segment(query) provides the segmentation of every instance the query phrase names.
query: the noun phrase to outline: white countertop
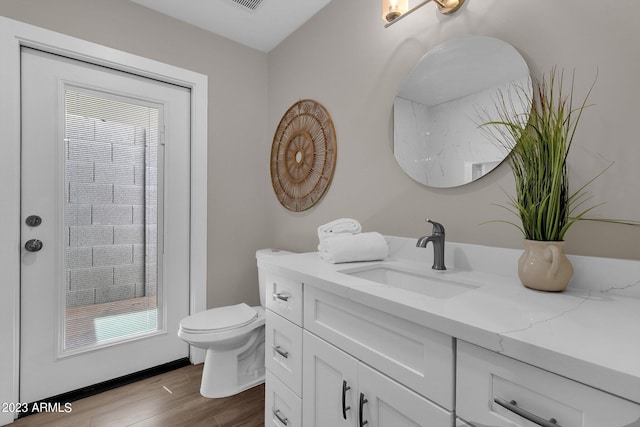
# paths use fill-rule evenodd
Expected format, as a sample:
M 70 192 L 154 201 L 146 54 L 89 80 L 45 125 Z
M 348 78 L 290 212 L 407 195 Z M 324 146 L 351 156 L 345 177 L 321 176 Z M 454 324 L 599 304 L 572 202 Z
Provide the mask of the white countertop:
M 448 270 L 442 273 L 431 270 L 432 249 L 415 248 L 415 239 L 388 237 L 390 254 L 385 263 L 421 269 L 427 274 L 435 274 L 481 282 L 481 286 L 450 298 L 435 298 L 377 283 L 339 272 L 371 263 L 329 264 L 314 253 L 296 254 L 260 259 L 258 265 L 275 273 L 286 274 L 304 282 L 306 286 L 314 286 L 452 336 L 625 398 L 640 403 L 640 261 L 621 260 L 586 257 L 570 257 L 576 272 L 567 290 L 562 293 L 547 293 L 530 290 L 521 285 L 517 277 L 517 259 L 522 251 L 452 243 L 448 243 L 445 258 Z

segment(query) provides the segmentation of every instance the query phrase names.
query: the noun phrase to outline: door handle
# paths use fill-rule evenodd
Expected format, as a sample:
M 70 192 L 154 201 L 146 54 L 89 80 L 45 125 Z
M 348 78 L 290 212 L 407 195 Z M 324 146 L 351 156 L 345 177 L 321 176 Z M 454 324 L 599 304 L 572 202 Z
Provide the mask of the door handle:
M 24 246 L 26 251 L 31 252 L 37 252 L 41 250 L 43 246 L 43 242 L 37 239 L 31 239 L 26 242 Z
M 346 406 L 346 392 L 351 389 L 351 387 L 347 385 L 347 381 L 343 379 L 342 392 L 342 411 L 343 417 L 346 421 L 347 420 L 347 416 L 346 411 L 350 410 L 351 408 L 350 406 Z
M 369 421 L 363 419 L 363 412 L 364 404 L 368 403 L 368 401 L 363 393 L 360 393 L 359 404 L 359 425 L 360 427 L 364 427 L 368 422 Z

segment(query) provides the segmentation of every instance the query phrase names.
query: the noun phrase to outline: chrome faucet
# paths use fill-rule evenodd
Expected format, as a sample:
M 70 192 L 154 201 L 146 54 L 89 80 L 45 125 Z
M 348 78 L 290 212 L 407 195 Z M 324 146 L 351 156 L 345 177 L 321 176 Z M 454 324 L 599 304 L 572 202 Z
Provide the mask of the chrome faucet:
M 431 236 L 424 236 L 419 238 L 416 245 L 418 247 L 425 248 L 430 241 L 433 243 L 434 253 L 432 270 L 447 270 L 444 261 L 445 234 L 445 230 L 442 224 L 436 222 L 429 219 L 425 220 L 433 225 L 432 234 Z

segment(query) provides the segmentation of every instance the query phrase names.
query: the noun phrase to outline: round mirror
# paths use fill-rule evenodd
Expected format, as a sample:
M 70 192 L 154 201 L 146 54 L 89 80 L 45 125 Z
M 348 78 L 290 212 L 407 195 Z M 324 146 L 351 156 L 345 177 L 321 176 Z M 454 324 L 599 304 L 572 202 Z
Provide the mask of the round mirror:
M 478 126 L 482 123 L 499 118 L 495 105 L 500 96 L 508 97 L 515 85 L 531 93 L 532 87 L 527 64 L 517 50 L 507 43 L 498 39 L 484 36 L 469 36 L 448 41 L 436 47 L 424 55 L 407 78 L 394 100 L 394 155 L 403 170 L 414 180 L 431 187 L 455 187 L 471 182 L 487 174 L 501 162 L 507 154 L 502 147 L 497 147 Z M 528 114 L 527 107 L 519 97 L 510 101 L 523 114 Z

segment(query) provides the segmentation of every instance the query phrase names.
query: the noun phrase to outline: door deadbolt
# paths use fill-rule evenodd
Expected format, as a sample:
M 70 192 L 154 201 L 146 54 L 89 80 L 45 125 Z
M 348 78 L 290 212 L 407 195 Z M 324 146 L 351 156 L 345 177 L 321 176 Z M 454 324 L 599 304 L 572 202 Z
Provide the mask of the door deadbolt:
M 29 252 L 37 252 L 41 250 L 43 246 L 43 242 L 37 239 L 30 239 L 32 240 L 28 240 L 25 244 L 25 249 Z
M 31 215 L 26 218 L 25 222 L 28 226 L 35 227 L 39 226 L 42 222 L 42 220 L 40 216 L 36 215 Z

